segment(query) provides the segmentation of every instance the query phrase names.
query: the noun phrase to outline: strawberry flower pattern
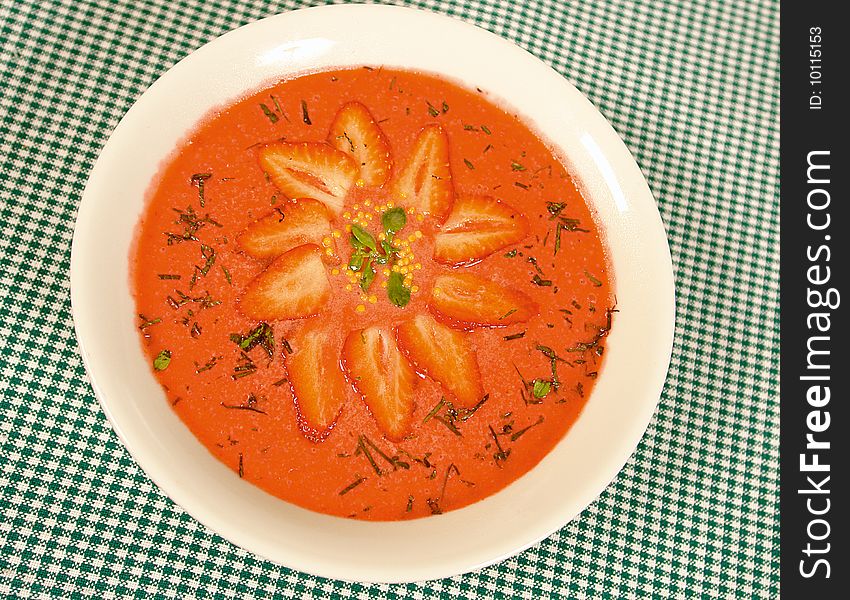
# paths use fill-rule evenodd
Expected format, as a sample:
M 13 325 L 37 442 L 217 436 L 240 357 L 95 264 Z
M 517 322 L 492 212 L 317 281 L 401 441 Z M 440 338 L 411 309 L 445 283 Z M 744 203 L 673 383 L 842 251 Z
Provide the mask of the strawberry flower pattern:
M 284 358 L 287 377 L 296 406 L 299 428 L 307 438 L 318 443 L 330 436 L 338 419 L 343 418 L 347 386 L 354 388 L 387 439 L 398 443 L 412 432 L 416 376 L 436 381 L 456 408 L 472 408 L 486 393 L 468 332 L 475 328 L 496 328 L 529 320 L 540 312 L 537 305 L 526 294 L 464 270 L 499 250 L 522 241 L 529 233 L 526 216 L 494 197 L 466 192 L 449 169 L 449 137 L 438 124 L 425 126 L 401 157 L 393 157 L 387 139 L 365 105 L 353 101 L 342 106 L 330 125 L 326 142 L 275 142 L 261 148 L 258 163 L 278 189 L 289 199 L 284 205 L 248 226 L 237 238 L 243 252 L 269 265 L 246 286 L 239 299 L 239 311 L 257 321 L 300 320 L 299 328 L 290 340 L 293 351 Z M 362 314 L 381 302 L 394 308 L 393 318 L 374 319 L 368 326 L 348 331 L 340 354 L 327 346 L 327 328 L 346 325 L 334 311 L 332 277 L 345 277 L 345 292 L 360 295 L 356 311 Z M 425 262 L 440 267 L 440 272 L 421 287 L 416 279 Z M 426 297 L 426 311 L 408 306 L 413 296 Z

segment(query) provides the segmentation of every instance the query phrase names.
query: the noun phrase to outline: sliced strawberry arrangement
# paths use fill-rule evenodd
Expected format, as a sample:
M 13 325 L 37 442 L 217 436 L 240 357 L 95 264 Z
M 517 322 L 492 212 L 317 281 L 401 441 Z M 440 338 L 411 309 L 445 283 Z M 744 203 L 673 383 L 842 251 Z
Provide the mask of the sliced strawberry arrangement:
M 309 199 L 288 201 L 279 211 L 273 211 L 250 225 L 238 236 L 237 242 L 249 255 L 261 259 L 269 259 L 280 255 L 298 246 L 309 243 L 320 245 L 325 238 L 333 239 L 331 235 L 331 222 L 325 205 L 317 200 Z
M 476 275 L 465 273 L 451 273 L 438 276 L 435 281 L 429 306 L 436 315 L 450 324 L 471 327 L 479 326 L 498 327 L 520 322 L 524 322 L 537 315 L 539 310 L 537 304 L 525 294 L 517 290 L 507 288 Z
M 329 333 L 317 324 L 304 326 L 294 337 L 289 338 L 293 353 L 285 356 L 285 365 L 287 376 L 297 410 L 299 428 L 308 439 L 317 442 L 322 441 L 331 431 L 340 413 L 346 394 L 344 378 L 335 352 L 329 350 Z
M 364 400 L 385 436 L 392 441 L 401 441 L 410 430 L 413 411 L 413 391 L 416 376 L 397 347 L 391 331 L 376 326 L 353 331 L 348 336 L 343 347 L 342 358 L 348 380 Z
M 465 334 L 454 330 L 438 322 L 432 316 L 420 314 L 398 326 L 396 330 L 396 339 L 400 350 L 418 372 L 440 383 L 445 390 L 456 399 L 455 405 L 459 407 L 472 408 L 483 396 L 480 373 L 474 352 Z
M 409 161 L 399 173 L 392 189 L 393 194 L 402 206 L 411 207 L 424 214 L 433 216 L 441 222 L 447 217 L 452 207 L 454 192 L 449 161 L 449 142 L 445 131 L 437 124 L 427 126 L 419 133 L 409 154 Z
M 330 297 L 330 285 L 322 257 L 322 251 L 317 245 L 305 244 L 287 252 L 272 262 L 269 267 L 249 283 L 240 301 L 239 307 L 242 313 L 253 319 L 266 321 L 303 318 L 317 314 L 323 307 Z
M 325 204 L 333 214 L 339 214 L 342 210 L 345 197 L 358 176 L 358 168 L 351 156 L 325 143 L 307 142 L 280 142 L 267 145 L 260 151 L 259 162 L 264 171 L 268 173 L 273 183 L 290 199 L 313 198 Z
M 521 241 L 528 233 L 528 223 L 523 215 L 508 205 L 490 196 L 468 194 L 457 196 L 452 211 L 439 234 L 435 236 L 434 259 L 440 263 L 455 266 L 470 265 L 476 263 L 498 250 Z
M 386 183 L 391 173 L 392 163 L 389 143 L 367 108 L 359 102 L 350 102 L 340 109 L 332 122 L 327 141 L 340 151 L 350 154 L 359 168 L 358 185 L 379 187 Z

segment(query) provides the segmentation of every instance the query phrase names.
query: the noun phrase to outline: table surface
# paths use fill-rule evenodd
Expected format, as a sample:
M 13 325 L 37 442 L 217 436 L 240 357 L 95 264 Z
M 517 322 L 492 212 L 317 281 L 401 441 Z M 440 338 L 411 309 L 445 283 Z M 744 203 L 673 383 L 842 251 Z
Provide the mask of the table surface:
M 455 578 L 410 585 L 361 585 L 317 578 L 268 563 L 213 534 L 166 498 L 135 464 L 112 431 L 93 394 L 77 351 L 70 310 L 68 269 L 75 216 L 90 168 L 121 116 L 151 83 L 187 53 L 230 29 L 279 12 L 324 2 L 241 0 L 70 1 L 0 0 L 0 367 L 3 381 L 0 403 L 0 593 L 17 598 L 50 596 L 431 598 L 440 597 L 493 598 L 559 596 L 575 598 L 778 597 L 778 458 L 779 2 L 658 2 L 435 0 L 398 3 L 453 15 L 514 41 L 554 67 L 591 99 L 623 138 L 647 176 L 668 232 L 677 285 L 677 328 L 671 368 L 660 405 L 636 453 L 602 496 L 566 527 L 516 557 L 486 569 Z

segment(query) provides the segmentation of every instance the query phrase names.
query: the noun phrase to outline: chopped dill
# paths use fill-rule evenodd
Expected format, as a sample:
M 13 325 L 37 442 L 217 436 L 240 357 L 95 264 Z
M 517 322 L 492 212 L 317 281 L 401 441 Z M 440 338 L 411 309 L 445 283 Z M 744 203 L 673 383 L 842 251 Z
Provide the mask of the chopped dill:
M 263 113 L 269 120 L 273 124 L 277 123 L 279 119 L 278 115 L 276 113 L 263 103 L 260 103 L 260 107 Z
M 339 495 L 342 496 L 348 493 L 357 487 L 364 482 L 367 478 L 359 475 L 355 475 L 355 480 L 339 492 Z

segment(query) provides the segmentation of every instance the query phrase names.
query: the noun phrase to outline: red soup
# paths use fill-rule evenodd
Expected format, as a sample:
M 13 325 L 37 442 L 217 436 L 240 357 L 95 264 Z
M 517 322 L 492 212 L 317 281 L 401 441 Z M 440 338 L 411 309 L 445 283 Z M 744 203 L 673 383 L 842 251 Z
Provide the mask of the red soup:
M 161 172 L 141 221 L 132 258 L 140 334 L 153 369 L 175 411 L 211 453 L 245 479 L 284 500 L 323 513 L 372 520 L 414 519 L 462 507 L 497 492 L 535 466 L 569 430 L 587 401 L 600 368 L 614 309 L 605 251 L 594 218 L 558 156 L 517 117 L 489 101 L 482 90 L 468 90 L 436 77 L 399 70 L 365 68 L 321 72 L 288 79 L 210 115 L 180 146 Z

